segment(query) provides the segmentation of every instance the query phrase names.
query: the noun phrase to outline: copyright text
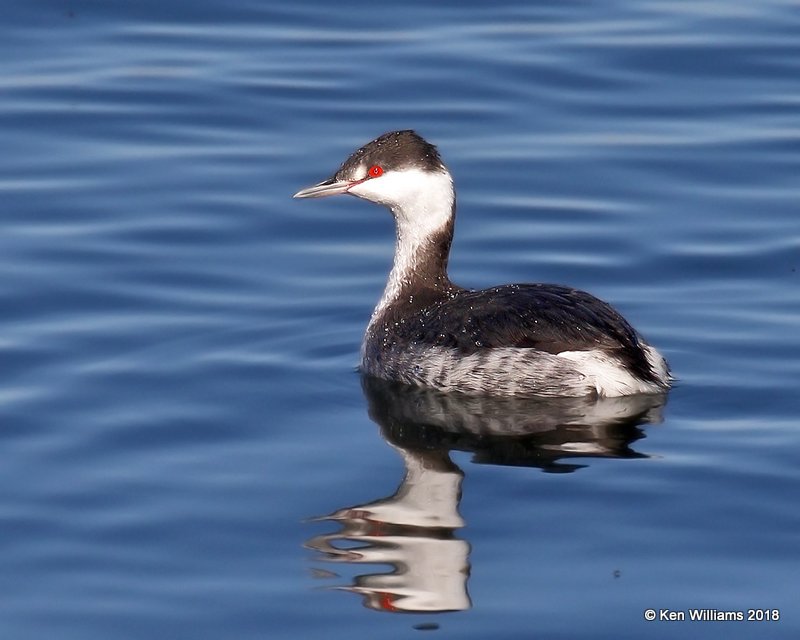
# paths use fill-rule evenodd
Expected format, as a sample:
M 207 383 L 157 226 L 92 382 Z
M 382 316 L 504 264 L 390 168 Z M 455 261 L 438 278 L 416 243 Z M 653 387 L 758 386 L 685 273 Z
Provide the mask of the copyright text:
M 684 610 L 661 608 L 659 609 L 646 609 L 643 614 L 645 620 L 650 621 L 678 622 L 685 621 L 708 622 L 745 622 L 763 622 L 780 621 L 780 609 L 757 609 L 735 610 L 703 609 L 688 609 Z

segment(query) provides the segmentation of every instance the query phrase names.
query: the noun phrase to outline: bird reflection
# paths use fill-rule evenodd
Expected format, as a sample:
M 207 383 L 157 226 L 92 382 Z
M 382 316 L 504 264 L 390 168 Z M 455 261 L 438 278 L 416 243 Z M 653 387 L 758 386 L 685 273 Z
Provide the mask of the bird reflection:
M 340 530 L 311 538 L 306 545 L 320 553 L 319 560 L 334 563 L 389 565 L 390 569 L 359 575 L 348 585 L 337 588 L 361 594 L 367 608 L 397 612 L 440 612 L 469 609 L 471 603 L 467 588 L 470 545 L 455 534 L 465 523 L 459 512 L 463 472 L 450 458 L 450 451 L 470 452 L 474 463 L 536 467 L 549 473 L 569 473 L 585 467 L 591 458 L 634 458 L 647 456 L 632 449 L 631 445 L 644 436 L 641 425 L 660 421 L 665 395 L 646 395 L 617 398 L 528 398 L 472 396 L 392 383 L 364 376 L 361 383 L 367 398 L 370 416 L 380 427 L 382 436 L 402 457 L 406 472 L 395 494 L 369 503 L 342 508 L 317 520 L 336 522 Z

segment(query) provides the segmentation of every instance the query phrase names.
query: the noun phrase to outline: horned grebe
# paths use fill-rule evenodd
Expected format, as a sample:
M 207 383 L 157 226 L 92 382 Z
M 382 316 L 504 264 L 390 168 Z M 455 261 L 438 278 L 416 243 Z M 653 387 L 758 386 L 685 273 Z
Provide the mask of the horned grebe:
M 345 193 L 389 207 L 396 221 L 396 245 L 393 266 L 384 292 L 372 315 L 362 343 L 361 368 L 365 373 L 384 379 L 448 390 L 504 395 L 582 396 L 592 394 L 611 396 L 662 392 L 670 388 L 671 378 L 666 360 L 610 305 L 583 291 L 553 284 L 511 284 L 478 291 L 461 288 L 451 282 L 446 272 L 456 212 L 454 183 L 436 148 L 411 130 L 388 132 L 354 152 L 330 179 L 295 193 L 294 198 L 314 198 Z

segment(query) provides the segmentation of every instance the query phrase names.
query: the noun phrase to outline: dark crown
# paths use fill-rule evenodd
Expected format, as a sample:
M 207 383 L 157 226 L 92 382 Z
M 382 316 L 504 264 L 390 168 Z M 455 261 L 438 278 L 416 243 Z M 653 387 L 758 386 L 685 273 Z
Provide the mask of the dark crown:
M 412 130 L 400 130 L 386 133 L 363 146 L 353 153 L 341 166 L 336 174 L 337 178 L 349 178 L 362 166 L 370 167 L 376 164 L 386 171 L 416 168 L 427 171 L 444 171 L 445 167 L 435 146 L 429 143 Z

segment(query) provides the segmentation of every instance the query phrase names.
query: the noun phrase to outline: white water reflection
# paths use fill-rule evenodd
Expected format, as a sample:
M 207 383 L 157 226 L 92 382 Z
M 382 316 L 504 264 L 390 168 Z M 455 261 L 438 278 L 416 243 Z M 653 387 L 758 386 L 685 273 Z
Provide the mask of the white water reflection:
M 641 425 L 659 421 L 666 396 L 548 399 L 476 397 L 403 386 L 364 377 L 363 384 L 371 418 L 379 424 L 383 437 L 401 456 L 406 472 L 395 494 L 363 504 L 344 507 L 317 519 L 336 522 L 340 530 L 311 538 L 306 546 L 320 552 L 321 561 L 335 563 L 388 565 L 391 570 L 357 575 L 351 584 L 336 587 L 362 595 L 367 608 L 395 612 L 440 612 L 470 609 L 468 586 L 470 544 L 456 535 L 465 524 L 459 510 L 464 472 L 449 458 L 452 450 L 473 452 L 475 462 L 500 465 L 533 466 L 549 472 L 572 472 L 584 466 L 587 459 L 645 457 L 630 446 L 644 435 Z M 559 462 L 563 458 L 583 458 L 584 464 Z

